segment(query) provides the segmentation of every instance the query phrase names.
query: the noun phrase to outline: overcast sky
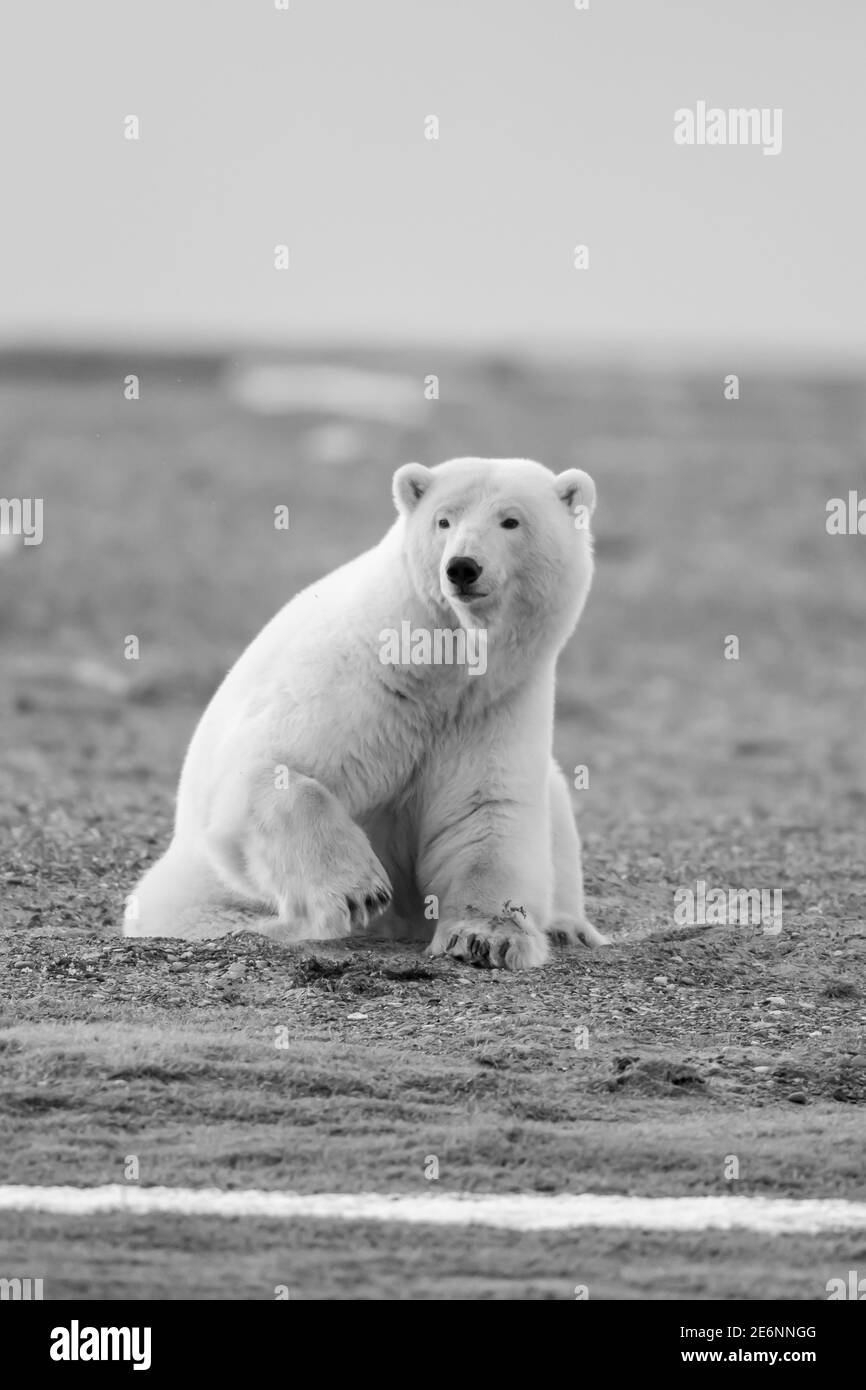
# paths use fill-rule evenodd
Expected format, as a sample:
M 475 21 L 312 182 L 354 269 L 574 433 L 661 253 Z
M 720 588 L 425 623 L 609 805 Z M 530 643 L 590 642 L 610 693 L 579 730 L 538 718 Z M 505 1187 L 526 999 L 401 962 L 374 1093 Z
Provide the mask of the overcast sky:
M 565 0 L 293 0 L 286 13 L 262 0 L 5 0 L 0 65 L 3 214 L 0 224 L 0 336 L 4 340 L 289 340 L 309 337 L 511 343 L 557 341 L 588 348 L 715 352 L 731 346 L 866 357 L 863 86 L 866 69 L 866 3 L 848 0 L 591 0 L 588 13 Z M 760 147 L 683 147 L 673 143 L 674 111 L 703 101 L 718 107 L 782 108 L 782 153 L 765 157 Z M 290 270 L 273 269 L 277 243 L 289 246 Z M 572 266 L 577 243 L 589 246 L 589 269 Z M 140 140 L 124 139 L 124 117 L 140 120 Z M 440 120 L 440 140 L 424 139 L 429 114 Z

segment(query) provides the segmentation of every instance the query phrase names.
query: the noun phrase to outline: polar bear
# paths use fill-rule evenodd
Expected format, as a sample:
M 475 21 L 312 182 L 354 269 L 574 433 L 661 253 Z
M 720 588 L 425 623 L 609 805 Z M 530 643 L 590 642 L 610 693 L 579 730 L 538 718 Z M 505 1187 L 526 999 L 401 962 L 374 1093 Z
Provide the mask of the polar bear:
M 585 918 L 579 841 L 566 780 L 552 758 L 555 665 L 583 609 L 594 569 L 589 521 L 595 505 L 594 481 L 579 468 L 557 474 L 530 460 L 462 458 L 428 468 L 415 462 L 398 467 L 392 483 L 397 519 L 378 545 L 297 594 L 259 634 L 222 682 L 193 735 L 180 779 L 173 841 L 126 902 L 125 934 L 204 938 L 247 926 L 284 941 L 339 938 L 379 917 L 390 935 L 431 934 L 428 952 L 483 966 L 515 969 L 542 965 L 549 956 L 549 937 L 598 946 L 607 941 Z

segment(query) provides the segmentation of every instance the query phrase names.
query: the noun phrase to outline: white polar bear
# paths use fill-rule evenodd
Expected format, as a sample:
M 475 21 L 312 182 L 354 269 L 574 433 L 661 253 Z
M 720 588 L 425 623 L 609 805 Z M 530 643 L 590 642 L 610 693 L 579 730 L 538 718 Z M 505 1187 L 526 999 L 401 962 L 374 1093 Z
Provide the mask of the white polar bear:
M 477 964 L 513 968 L 541 965 L 549 956 L 548 936 L 605 945 L 584 914 L 580 846 L 565 778 L 552 759 L 555 663 L 582 611 L 593 573 L 589 520 L 596 500 L 594 482 L 578 468 L 556 475 L 536 462 L 518 459 L 454 459 L 431 469 L 414 463 L 398 468 L 392 485 L 398 518 L 379 544 L 292 598 L 254 640 L 217 690 L 190 743 L 179 786 L 174 839 L 128 900 L 125 934 L 204 938 L 248 926 L 284 941 L 338 938 L 382 914 L 392 935 L 415 934 L 436 919 L 429 952 Z

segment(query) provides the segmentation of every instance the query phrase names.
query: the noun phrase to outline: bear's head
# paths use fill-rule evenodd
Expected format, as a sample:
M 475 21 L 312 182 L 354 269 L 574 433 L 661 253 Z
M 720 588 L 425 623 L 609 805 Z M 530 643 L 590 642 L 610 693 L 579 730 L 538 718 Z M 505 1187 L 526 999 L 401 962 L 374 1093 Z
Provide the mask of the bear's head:
M 589 590 L 593 568 L 590 520 L 595 504 L 595 486 L 588 474 L 574 467 L 558 474 L 529 459 L 454 459 L 430 469 L 414 462 L 401 466 L 394 475 L 392 494 L 401 520 L 404 555 L 415 591 L 437 614 L 449 609 L 464 628 L 504 628 L 527 642 L 563 643 L 576 624 Z

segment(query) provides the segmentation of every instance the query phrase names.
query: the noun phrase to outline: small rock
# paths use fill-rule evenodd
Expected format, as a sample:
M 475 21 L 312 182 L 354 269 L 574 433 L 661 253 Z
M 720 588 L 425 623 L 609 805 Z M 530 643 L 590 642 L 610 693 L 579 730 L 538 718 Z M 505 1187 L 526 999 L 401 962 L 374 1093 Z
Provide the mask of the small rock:
M 177 973 L 184 972 L 189 968 L 184 961 L 176 960 L 170 963 L 168 967 L 170 973 Z
M 661 985 L 667 985 L 669 982 L 667 975 L 658 975 L 653 978 L 653 983 Z
M 769 996 L 765 1003 L 781 1008 L 786 1007 L 786 1000 L 784 996 Z
M 754 1071 L 759 1074 L 768 1073 L 771 1069 L 769 1065 L 757 1065 L 753 1067 Z
M 804 1092 L 800 1091 L 795 1091 L 788 1096 L 788 1100 L 792 1103 L 800 1105 L 804 1105 L 807 1104 L 807 1098 Z
M 369 1016 L 365 1013 L 354 1013 L 346 1016 L 348 1020 L 355 1021 L 366 1020 Z

